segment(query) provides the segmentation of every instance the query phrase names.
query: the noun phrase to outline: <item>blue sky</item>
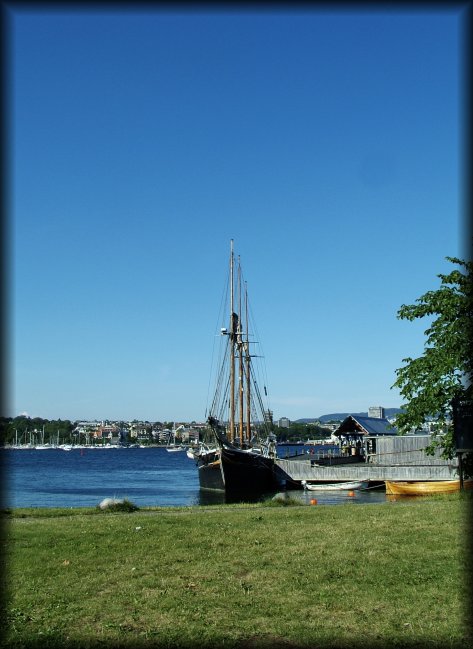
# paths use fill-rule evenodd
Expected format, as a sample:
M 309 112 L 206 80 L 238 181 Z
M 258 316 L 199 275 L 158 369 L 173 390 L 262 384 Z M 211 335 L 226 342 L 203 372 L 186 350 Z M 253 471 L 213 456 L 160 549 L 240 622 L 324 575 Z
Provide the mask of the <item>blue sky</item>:
M 426 324 L 397 321 L 396 310 L 439 285 L 437 274 L 451 270 L 445 256 L 463 256 L 462 154 L 462 13 L 458 10 L 379 11 L 279 10 L 171 11 L 35 11 L 30 7 L 11 13 L 11 158 L 10 389 L 8 414 L 75 419 L 203 420 L 207 404 L 212 352 L 231 239 L 240 255 L 265 356 L 270 404 L 276 418 L 314 417 L 331 412 L 365 412 L 370 405 L 399 406 L 402 398 L 391 387 L 403 358 L 422 354 Z

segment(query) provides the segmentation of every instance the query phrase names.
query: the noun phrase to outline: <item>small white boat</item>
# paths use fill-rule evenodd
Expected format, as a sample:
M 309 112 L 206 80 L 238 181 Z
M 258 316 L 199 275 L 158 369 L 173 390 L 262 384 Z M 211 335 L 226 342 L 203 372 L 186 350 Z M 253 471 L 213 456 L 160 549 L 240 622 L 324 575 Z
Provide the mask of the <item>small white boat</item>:
M 167 444 L 166 449 L 169 452 L 175 452 L 182 451 L 186 450 L 186 446 L 182 444 L 177 444 L 176 441 L 176 434 L 177 430 L 179 430 L 184 427 L 182 425 L 178 428 L 176 430 L 175 424 L 173 424 L 173 429 Z M 172 437 L 172 443 L 171 440 L 171 435 Z
M 334 483 L 329 483 L 309 484 L 304 479 L 301 483 L 304 489 L 315 491 L 323 491 L 346 490 L 350 491 L 353 490 L 362 490 L 367 488 L 369 483 L 368 481 L 357 481 Z

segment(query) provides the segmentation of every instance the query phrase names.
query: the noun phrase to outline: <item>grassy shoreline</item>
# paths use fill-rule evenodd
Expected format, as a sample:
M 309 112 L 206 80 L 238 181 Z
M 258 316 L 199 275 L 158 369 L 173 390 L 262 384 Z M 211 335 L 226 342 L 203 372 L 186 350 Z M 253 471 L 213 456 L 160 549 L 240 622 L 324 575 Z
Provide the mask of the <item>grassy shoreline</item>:
M 259 504 L 169 508 L 149 508 L 130 513 L 104 513 L 94 509 L 54 510 L 12 510 L 5 525 L 6 557 L 7 647 L 111 646 L 214 647 L 312 647 L 401 646 L 461 647 L 468 642 L 468 622 L 465 607 L 468 588 L 465 577 L 468 568 L 467 523 L 472 499 L 462 494 L 382 504 L 324 507 L 266 507 Z

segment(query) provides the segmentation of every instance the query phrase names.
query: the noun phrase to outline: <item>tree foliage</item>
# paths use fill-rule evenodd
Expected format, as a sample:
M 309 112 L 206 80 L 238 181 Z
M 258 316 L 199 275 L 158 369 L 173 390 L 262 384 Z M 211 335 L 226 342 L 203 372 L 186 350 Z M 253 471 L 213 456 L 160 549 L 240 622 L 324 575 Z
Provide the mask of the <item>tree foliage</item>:
M 408 358 L 403 359 L 404 366 L 396 370 L 397 379 L 393 386 L 399 388 L 401 396 L 407 401 L 402 407 L 404 412 L 397 417 L 396 425 L 400 433 L 407 433 L 413 429 L 418 430 L 429 417 L 436 418 L 446 434 L 440 438 L 434 439 L 430 451 L 439 446 L 443 447 L 443 457 L 451 457 L 454 453 L 451 419 L 452 413 L 452 400 L 456 397 L 471 399 L 471 381 L 472 301 L 472 277 L 473 263 L 447 256 L 448 261 L 461 267 L 446 275 L 438 274 L 442 284 L 438 290 L 429 291 L 416 300 L 414 305 L 402 305 L 397 314 L 398 318 L 411 321 L 428 317 L 433 317 L 430 325 L 425 332 L 426 338 L 423 355 L 416 359 Z
M 48 420 L 37 417 L 33 418 L 21 415 L 14 418 L 8 417 L 0 417 L 0 445 L 13 444 L 17 437 L 20 443 L 28 443 L 28 433 L 36 431 L 35 438 L 36 443 L 41 442 L 42 432 L 44 428 L 44 441 L 50 444 L 58 440 L 58 434 L 61 442 L 70 441 L 70 436 L 75 425 L 69 420 Z
M 323 439 L 330 435 L 331 430 L 315 423 L 311 423 L 307 424 L 303 423 L 292 422 L 288 428 L 280 428 L 273 424 L 273 431 L 277 436 L 278 442 L 305 441 L 312 439 Z

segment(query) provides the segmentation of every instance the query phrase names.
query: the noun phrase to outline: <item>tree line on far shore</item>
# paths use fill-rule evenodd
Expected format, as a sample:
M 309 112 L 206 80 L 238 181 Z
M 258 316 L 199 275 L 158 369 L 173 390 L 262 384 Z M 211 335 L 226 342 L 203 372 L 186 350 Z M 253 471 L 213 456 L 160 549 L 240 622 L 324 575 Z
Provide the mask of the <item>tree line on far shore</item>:
M 74 441 L 74 431 L 77 423 L 70 420 L 50 420 L 37 417 L 31 418 L 23 414 L 14 418 L 8 417 L 0 417 L 0 445 L 29 444 L 59 444 L 85 441 L 77 435 Z M 279 442 L 289 442 L 304 441 L 316 439 L 321 440 L 330 435 L 330 429 L 315 423 L 303 423 L 291 422 L 288 427 L 281 428 L 273 424 L 273 431 Z M 147 440 L 153 442 L 152 426 L 148 421 L 145 427 Z M 159 427 L 172 428 L 172 422 L 166 422 Z M 146 442 L 141 434 L 140 441 Z
M 14 418 L 4 417 L 0 417 L 0 445 L 13 444 L 27 444 L 34 439 L 34 443 L 51 443 L 56 442 L 59 438 L 59 443 L 65 443 L 70 441 L 75 424 L 69 420 L 50 420 L 37 417 L 33 418 L 23 415 Z

